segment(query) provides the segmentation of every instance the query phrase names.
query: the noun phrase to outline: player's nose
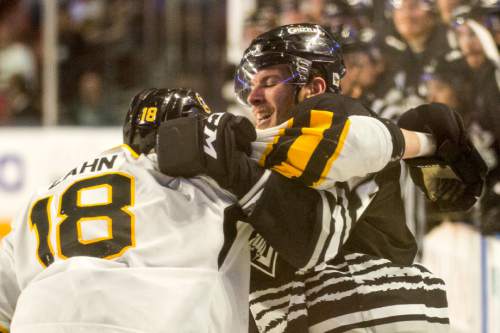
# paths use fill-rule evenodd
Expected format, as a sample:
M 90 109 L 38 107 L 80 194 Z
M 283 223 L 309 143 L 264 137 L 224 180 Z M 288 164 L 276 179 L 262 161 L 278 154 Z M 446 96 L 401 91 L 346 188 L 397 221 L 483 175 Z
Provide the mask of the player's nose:
M 262 87 L 256 86 L 251 89 L 249 94 L 247 98 L 247 101 L 250 105 L 255 106 L 253 105 L 258 105 L 264 101 L 264 96 Z

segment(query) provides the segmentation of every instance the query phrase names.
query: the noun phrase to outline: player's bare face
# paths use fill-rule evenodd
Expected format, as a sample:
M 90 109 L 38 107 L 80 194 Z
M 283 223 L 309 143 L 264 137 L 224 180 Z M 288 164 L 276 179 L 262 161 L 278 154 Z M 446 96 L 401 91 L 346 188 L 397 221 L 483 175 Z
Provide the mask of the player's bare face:
M 276 65 L 262 69 L 252 78 L 251 85 L 252 87 L 247 100 L 252 108 L 252 112 L 255 118 L 257 129 L 264 129 L 275 126 L 284 122 L 290 118 L 290 109 L 294 106 L 295 102 L 294 94 L 295 90 L 295 86 L 284 83 L 285 80 L 290 77 L 290 71 L 286 65 Z

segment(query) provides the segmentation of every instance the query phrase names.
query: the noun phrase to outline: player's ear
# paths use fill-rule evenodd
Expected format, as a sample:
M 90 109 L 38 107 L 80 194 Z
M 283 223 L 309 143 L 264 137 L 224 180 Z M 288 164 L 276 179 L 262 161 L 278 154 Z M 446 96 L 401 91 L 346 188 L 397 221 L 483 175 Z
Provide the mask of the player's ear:
M 317 95 L 324 93 L 326 90 L 326 83 L 325 79 L 319 76 L 316 76 L 308 83 L 301 89 L 299 98 L 300 97 L 302 97 L 302 100 Z

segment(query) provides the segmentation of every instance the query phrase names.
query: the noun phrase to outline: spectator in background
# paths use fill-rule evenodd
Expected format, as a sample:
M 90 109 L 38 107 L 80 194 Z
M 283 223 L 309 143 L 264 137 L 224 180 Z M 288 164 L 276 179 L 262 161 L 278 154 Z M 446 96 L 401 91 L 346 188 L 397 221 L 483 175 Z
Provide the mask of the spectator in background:
M 476 4 L 475 9 L 477 20 L 483 24 L 490 32 L 495 40 L 496 45 L 500 50 L 500 0 L 479 0 Z
M 384 37 L 383 53 L 390 71 L 395 76 L 399 75 L 404 94 L 407 98 L 420 97 L 425 97 L 418 88 L 422 74 L 431 71 L 438 58 L 452 49 L 447 39 L 447 28 L 439 21 L 434 2 L 430 0 L 387 0 L 390 15 L 393 25 L 393 31 Z M 417 100 L 418 104 L 423 100 Z
M 32 107 L 34 103 L 37 74 L 36 61 L 33 51 L 27 43 L 23 41 L 23 32 L 27 30 L 27 12 L 22 3 L 18 1 L 13 1 L 10 6 L 2 5 L 0 15 L 0 95 L 3 102 L 0 102 L 0 118 L 3 124 L 9 125 L 12 124 L 29 125 L 39 123 L 40 119 L 38 112 Z
M 459 17 L 456 21 L 456 29 L 460 49 L 463 55 L 463 59 L 472 73 L 472 82 L 475 89 L 473 94 L 474 98 L 474 109 L 479 111 L 478 119 L 488 120 L 483 123 L 497 133 L 496 137 L 500 138 L 500 65 L 500 56 L 497 48 L 491 35 L 486 28 L 474 20 L 469 18 Z
M 110 112 L 117 109 L 124 91 L 144 84 L 143 75 L 146 71 L 140 58 L 144 52 L 138 52 L 141 48 L 141 40 L 143 25 L 140 21 L 143 14 L 142 2 L 127 0 L 116 1 L 84 0 L 65 0 L 59 4 L 59 63 L 61 76 L 59 75 L 61 120 L 62 124 L 73 124 L 89 126 L 111 125 L 120 123 Z M 102 96 L 102 86 L 106 86 L 106 96 Z
M 281 25 L 299 23 L 310 22 L 312 18 L 308 14 L 301 5 L 303 2 L 296 0 L 282 0 L 280 15 L 278 24 Z
M 458 17 L 455 22 L 455 28 L 457 35 L 460 49 L 463 54 L 463 59 L 472 73 L 473 98 L 472 102 L 473 120 L 481 128 L 488 133 L 493 140 L 488 148 L 493 154 L 494 159 L 488 161 L 490 170 L 488 175 L 486 192 L 483 197 L 481 209 L 483 216 L 482 220 L 484 231 L 500 231 L 496 225 L 500 217 L 500 209 L 498 205 L 500 201 L 500 168 L 499 164 L 500 156 L 500 55 L 493 38 L 486 28 L 473 19 L 466 17 Z
M 100 22 L 101 22 L 104 16 L 106 2 L 98 0 L 68 0 L 67 4 L 71 18 L 86 37 L 90 40 L 94 38 L 98 38 Z
M 485 21 L 486 21 L 485 25 L 489 30 L 491 34 L 492 34 L 496 44 L 497 48 L 500 49 L 500 12 L 496 12 L 488 15 L 485 17 Z
M 324 12 L 325 2 L 327 0 L 308 0 L 310 1 L 305 1 L 304 6 L 305 9 L 313 22 L 317 22 L 318 23 L 320 22 Z
M 104 61 L 114 64 L 113 66 L 104 66 L 103 71 L 106 80 L 110 80 L 113 84 L 121 86 L 126 85 L 128 89 L 140 71 L 131 71 L 131 68 L 137 68 L 134 57 L 137 52 L 137 44 L 141 37 L 138 30 L 142 29 L 141 17 L 142 9 L 140 2 L 128 0 L 112 0 L 108 1 L 90 0 L 73 0 L 67 5 L 71 18 L 89 47 L 87 62 L 94 61 L 94 63 L 86 64 L 94 67 L 98 66 Z
M 365 99 L 364 104 L 369 107 L 371 104 L 366 95 L 371 95 L 374 87 L 381 85 L 383 78 L 379 76 L 384 70 L 384 63 L 381 58 L 380 50 L 375 43 L 376 37 L 375 31 L 369 28 L 362 29 L 358 29 L 350 25 L 343 25 L 339 35 L 343 45 L 344 55 L 344 60 L 347 71 L 346 75 L 342 79 L 342 93 L 354 98 Z
M 471 82 L 472 78 L 472 74 L 462 61 L 458 61 L 449 57 L 445 57 L 438 60 L 438 63 L 432 73 L 425 74 L 422 78 L 426 92 L 427 102 L 435 102 L 445 104 L 459 112 L 463 119 L 466 127 L 469 127 L 472 121 L 472 86 Z
M 452 24 L 453 14 L 454 10 L 464 2 L 464 0 L 436 0 L 436 4 L 438 12 L 442 22 L 448 25 Z
M 20 75 L 13 75 L 10 79 L 8 87 L 5 91 L 7 106 L 9 113 L 12 118 L 7 124 L 13 124 L 21 126 L 25 126 L 40 125 L 41 116 L 39 107 L 35 102 L 39 99 L 34 98 L 34 93 L 28 85 L 26 80 Z
M 98 72 L 94 71 L 85 71 L 79 80 L 78 97 L 72 107 L 71 113 L 75 118 L 75 122 L 80 125 L 87 126 L 102 126 L 111 125 L 115 124 L 112 110 L 107 102 L 107 98 L 104 94 L 102 78 Z
M 62 108 L 62 113 L 61 117 L 63 123 L 68 123 L 68 119 L 67 110 L 65 110 L 65 106 L 71 103 L 78 94 L 78 80 L 83 72 L 83 68 L 89 61 L 87 54 L 89 50 L 87 43 L 84 39 L 82 32 L 79 30 L 78 21 L 74 20 L 69 10 L 69 1 L 61 3 L 58 8 L 58 57 L 59 73 L 64 74 L 59 76 L 59 96 Z
M 363 26 L 360 20 L 361 15 L 356 15 L 356 12 L 354 10 L 346 0 L 325 0 L 324 11 L 322 18 L 321 24 L 326 27 L 332 32 L 336 34 L 340 34 L 342 30 L 345 26 L 353 28 L 357 30 L 361 29 Z
M 441 22 L 448 27 L 452 26 L 454 18 L 457 14 L 457 12 L 461 11 L 465 7 L 467 7 L 468 0 L 436 0 L 436 8 L 440 18 Z M 458 42 L 455 33 L 453 29 L 447 29 L 447 40 L 450 46 L 454 51 L 450 52 L 451 56 L 456 58 L 461 54 L 457 51 L 458 47 Z M 454 55 L 453 52 L 458 52 Z M 431 68 L 431 72 L 433 71 Z
M 106 9 L 102 18 L 101 27 L 99 34 L 96 38 L 97 46 L 102 45 L 106 45 L 106 60 L 117 66 L 104 66 L 104 75 L 115 84 L 119 88 L 132 88 L 135 84 L 142 85 L 141 71 L 136 70 L 141 66 L 142 52 L 137 52 L 137 48 L 140 47 L 142 38 L 141 31 L 142 25 L 141 18 L 142 9 L 139 2 L 131 0 L 113 0 L 108 2 Z
M 247 17 L 244 23 L 244 29 L 243 33 L 244 47 L 247 47 L 253 39 L 262 33 L 276 26 L 278 19 L 278 13 L 277 9 L 273 6 L 265 6 L 255 10 L 249 17 Z M 231 79 L 232 77 L 232 71 L 231 73 Z
M 400 78 L 405 76 L 399 72 L 396 76 L 386 70 L 386 63 L 393 60 L 383 56 L 381 52 L 380 42 L 380 38 L 373 29 L 367 28 L 359 30 L 354 26 L 346 24 L 339 33 L 345 51 L 345 55 L 344 59 L 347 70 L 347 74 L 342 79 L 342 93 L 351 97 L 358 98 L 363 104 L 383 117 L 388 119 L 397 120 L 400 114 L 408 109 L 409 101 L 405 98 L 404 89 L 404 81 Z

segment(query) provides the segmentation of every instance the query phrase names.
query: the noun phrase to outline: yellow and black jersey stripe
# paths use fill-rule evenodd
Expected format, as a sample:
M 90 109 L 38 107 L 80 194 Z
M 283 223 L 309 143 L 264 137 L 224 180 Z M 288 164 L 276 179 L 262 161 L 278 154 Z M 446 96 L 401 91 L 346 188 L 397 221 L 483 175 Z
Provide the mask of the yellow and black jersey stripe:
M 346 181 L 353 177 L 363 177 L 370 173 L 380 171 L 390 161 L 394 159 L 394 151 L 399 152 L 401 143 L 395 136 L 397 131 L 391 130 L 390 125 L 372 116 L 368 109 L 364 108 L 360 103 L 342 96 L 329 94 L 323 96 L 313 97 L 297 105 L 290 113 L 295 116 L 276 127 L 257 132 L 257 140 L 253 145 L 253 157 L 264 168 L 273 170 L 288 178 L 295 179 L 306 186 L 318 189 L 325 189 L 329 188 L 339 181 Z
M 337 114 L 327 110 L 307 110 L 289 121 L 286 128 L 282 129 L 277 136 L 277 140 L 272 140 L 259 162 L 263 167 L 274 170 L 290 178 L 297 178 L 305 185 L 314 187 L 323 180 L 342 149 L 344 141 L 349 129 L 349 119 L 341 113 Z

